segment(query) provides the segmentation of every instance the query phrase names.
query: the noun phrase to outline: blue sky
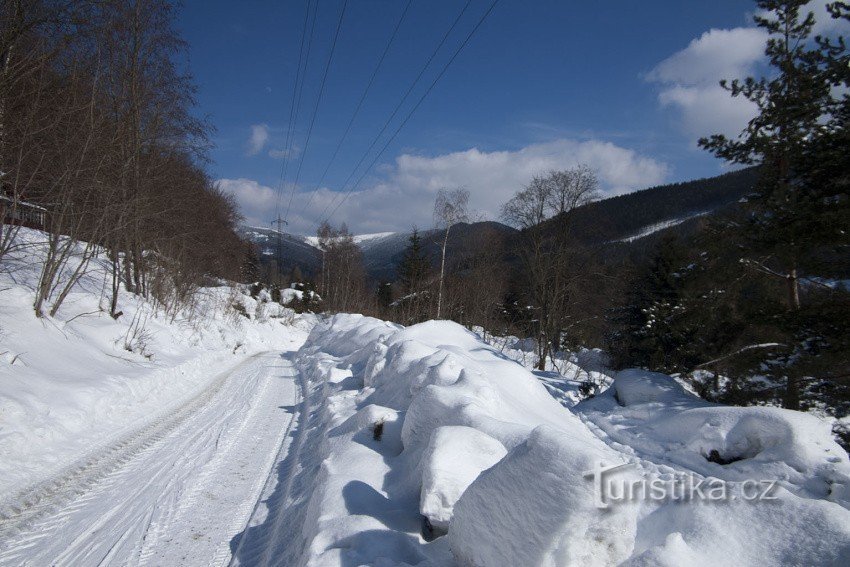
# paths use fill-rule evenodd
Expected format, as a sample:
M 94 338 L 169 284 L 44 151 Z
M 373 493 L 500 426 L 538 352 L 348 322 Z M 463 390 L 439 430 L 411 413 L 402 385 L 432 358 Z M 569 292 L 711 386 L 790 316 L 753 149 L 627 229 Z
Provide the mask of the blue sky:
M 330 219 L 360 233 L 430 226 L 434 194 L 442 186 L 467 186 L 478 218 L 495 218 L 500 205 L 536 172 L 585 162 L 597 169 L 605 194 L 616 194 L 657 184 L 714 175 L 722 171 L 722 164 L 695 146 L 698 135 L 737 131 L 752 111 L 745 103 L 729 99 L 717 86 L 718 79 L 759 71 L 764 36 L 749 23 L 754 4 L 743 0 L 669 2 L 665 1 L 582 2 L 502 0 L 376 164 Z M 299 162 L 304 161 L 288 214 L 291 231 L 307 234 L 338 204 L 342 184 L 464 4 L 464 0 L 413 0 L 352 129 L 321 186 L 317 185 L 407 0 L 349 0 L 310 141 L 305 153 L 305 140 L 343 0 L 320 0 L 300 112 L 294 124 L 294 150 L 283 156 L 306 1 L 186 1 L 177 24 L 189 44 L 189 64 L 197 84 L 199 109 L 216 126 L 211 174 L 238 199 L 248 223 L 268 225 L 278 208 L 286 212 Z M 388 132 L 392 132 L 492 1 L 471 0 L 470 6 Z M 288 176 L 281 182 L 281 170 L 288 158 Z

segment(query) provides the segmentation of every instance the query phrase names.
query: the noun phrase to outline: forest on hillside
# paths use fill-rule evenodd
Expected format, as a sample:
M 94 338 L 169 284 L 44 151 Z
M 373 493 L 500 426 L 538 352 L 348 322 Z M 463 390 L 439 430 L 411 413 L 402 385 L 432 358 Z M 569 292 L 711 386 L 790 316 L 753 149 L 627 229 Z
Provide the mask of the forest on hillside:
M 211 126 L 196 113 L 192 78 L 185 69 L 186 45 L 174 27 L 175 7 L 165 0 L 136 3 L 106 0 L 14 0 L 0 4 L 2 31 L 0 38 L 0 211 L 4 220 L 0 234 L 0 269 L 10 269 L 4 259 L 24 253 L 27 246 L 39 245 L 17 236 L 23 226 L 41 230 L 48 246 L 33 307 L 36 316 L 55 315 L 94 259 L 105 259 L 111 266 L 112 279 L 104 293 L 104 310 L 119 318 L 118 299 L 122 291 L 153 298 L 168 312 L 175 313 L 191 302 L 194 290 L 206 277 L 240 278 L 247 245 L 235 234 L 240 215 L 233 198 L 218 189 L 205 171 Z

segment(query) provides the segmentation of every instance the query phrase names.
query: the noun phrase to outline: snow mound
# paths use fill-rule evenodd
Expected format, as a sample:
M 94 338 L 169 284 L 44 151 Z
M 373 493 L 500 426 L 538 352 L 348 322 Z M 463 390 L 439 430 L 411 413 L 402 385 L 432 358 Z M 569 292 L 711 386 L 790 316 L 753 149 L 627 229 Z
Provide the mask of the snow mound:
M 687 393 L 681 385 L 668 376 L 663 374 L 631 369 L 622 371 L 617 374 L 613 386 L 617 402 L 624 406 L 631 406 L 639 404 L 651 403 L 672 404 L 690 401 L 697 398 Z
M 670 376 L 638 370 L 619 372 L 611 389 L 593 399 L 579 404 L 576 410 L 606 432 L 613 440 L 655 460 L 671 463 L 702 475 L 738 483 L 752 478 L 776 480 L 788 490 L 806 498 L 829 499 L 850 509 L 850 464 L 845 451 L 833 440 L 830 423 L 813 415 L 771 407 L 732 407 L 709 403 L 689 393 Z
M 850 559 L 850 514 L 847 507 L 848 456 L 832 441 L 828 425 L 812 416 L 773 408 L 733 408 L 708 403 L 689 393 L 671 377 L 639 371 L 620 372 L 609 389 L 569 410 L 556 400 L 536 375 L 458 324 L 437 320 L 406 328 L 359 315 L 336 315 L 315 327 L 297 361 L 312 387 L 326 393 L 317 413 L 325 425 L 314 429 L 317 471 L 308 470 L 310 482 L 298 556 L 298 564 L 451 565 L 487 566 L 607 564 L 662 565 L 735 563 L 846 564 Z M 737 496 L 748 479 L 772 484 L 771 501 L 707 501 L 649 497 L 639 491 L 613 501 L 602 494 L 613 486 L 643 486 L 653 482 L 671 484 L 684 476 L 696 482 L 718 481 Z M 610 465 L 617 474 L 597 483 L 597 471 Z
M 560 430 L 545 425 L 536 428 L 524 442 L 516 447 L 496 466 L 481 474 L 458 501 L 449 534 L 451 548 L 459 563 L 472 566 L 546 565 L 558 566 L 577 565 L 612 565 L 627 559 L 632 551 L 637 527 L 636 511 L 630 505 L 607 509 L 597 507 L 593 486 L 581 472 L 592 470 L 601 460 L 616 458 L 610 450 L 566 435 Z
M 423 474 L 420 504 L 421 513 L 427 517 L 432 527 L 445 532 L 451 520 L 454 506 L 458 499 L 481 472 L 491 467 L 504 457 L 507 452 L 501 443 L 488 435 L 472 428 L 460 426 L 443 426 L 434 430 L 423 458 Z

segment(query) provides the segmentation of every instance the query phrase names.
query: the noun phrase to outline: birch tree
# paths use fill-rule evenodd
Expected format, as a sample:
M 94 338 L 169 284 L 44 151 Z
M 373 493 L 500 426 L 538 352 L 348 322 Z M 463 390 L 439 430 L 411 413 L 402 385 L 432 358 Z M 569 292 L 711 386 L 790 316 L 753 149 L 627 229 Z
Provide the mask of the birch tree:
M 455 189 L 440 189 L 437 194 L 434 209 L 434 218 L 436 227 L 444 231 L 444 235 L 441 250 L 441 260 L 438 292 L 437 299 L 436 318 L 440 319 L 442 310 L 447 246 L 451 227 L 458 223 L 468 221 L 468 211 L 469 191 L 463 187 Z

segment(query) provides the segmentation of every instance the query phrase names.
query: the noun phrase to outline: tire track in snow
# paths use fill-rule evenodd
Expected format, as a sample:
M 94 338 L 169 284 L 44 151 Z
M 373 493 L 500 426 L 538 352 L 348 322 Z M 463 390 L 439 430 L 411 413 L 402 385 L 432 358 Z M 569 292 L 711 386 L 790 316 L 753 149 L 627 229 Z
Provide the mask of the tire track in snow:
M 161 565 L 225 563 L 228 540 L 244 525 L 267 471 L 268 455 L 276 453 L 281 438 L 268 430 L 277 422 L 283 432 L 294 417 L 280 409 L 295 396 L 292 364 L 275 355 L 260 354 L 245 360 L 231 371 L 215 377 L 209 388 L 168 416 L 163 416 L 83 463 L 62 478 L 38 487 L 0 522 L 0 565 L 156 564 Z
M 76 496 L 82 495 L 89 486 L 108 473 L 124 464 L 136 454 L 158 441 L 176 427 L 197 409 L 207 403 L 219 390 L 229 375 L 250 362 L 259 355 L 254 355 L 213 379 L 208 387 L 180 407 L 159 416 L 115 443 L 86 456 L 69 466 L 55 477 L 44 481 L 0 503 L 0 541 L 6 540 L 39 518 L 61 508 Z
M 306 542 L 302 530 L 309 500 L 321 463 L 321 445 L 326 439 L 327 424 L 325 420 L 324 409 L 328 394 L 328 383 L 311 384 L 303 372 L 299 376 L 301 393 L 300 410 L 297 421 L 292 422 L 293 429 L 282 446 L 273 471 L 269 475 L 263 494 L 236 545 L 229 566 L 246 566 L 257 567 L 297 565 Z

